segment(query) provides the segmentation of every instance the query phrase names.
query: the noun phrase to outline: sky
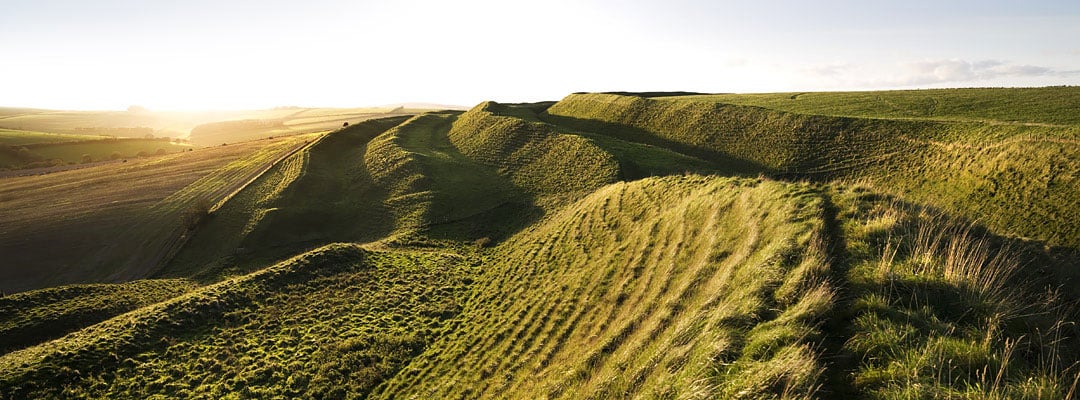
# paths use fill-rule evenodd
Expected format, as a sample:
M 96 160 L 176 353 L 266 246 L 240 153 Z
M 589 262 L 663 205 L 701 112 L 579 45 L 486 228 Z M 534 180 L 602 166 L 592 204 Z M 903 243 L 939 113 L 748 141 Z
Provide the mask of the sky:
M 512 102 L 557 100 L 574 91 L 684 91 L 728 93 L 859 90 L 955 87 L 1080 85 L 1080 1 L 918 0 L 896 1 L 725 1 L 721 0 L 611 1 L 501 1 L 185 0 L 0 0 L 0 106 L 60 109 L 119 110 L 135 104 L 155 110 L 253 109 L 279 106 L 352 107 L 417 102 L 470 106 L 485 100 Z

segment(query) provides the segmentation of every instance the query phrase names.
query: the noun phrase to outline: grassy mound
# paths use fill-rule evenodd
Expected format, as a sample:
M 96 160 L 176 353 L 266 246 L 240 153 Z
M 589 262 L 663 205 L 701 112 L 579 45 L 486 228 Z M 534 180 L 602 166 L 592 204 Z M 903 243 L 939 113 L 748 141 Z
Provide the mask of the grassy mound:
M 450 141 L 465 155 L 480 162 L 497 168 L 517 185 L 535 193 L 546 194 L 562 193 L 595 189 L 618 179 L 619 165 L 613 156 L 583 137 L 560 133 L 554 127 L 537 121 L 527 108 L 516 108 L 492 102 L 484 102 L 462 115 L 454 124 L 449 133 Z
M 532 204 L 532 195 L 490 167 L 463 155 L 451 142 L 448 136 L 451 124 L 458 118 L 458 112 L 427 113 L 414 118 L 375 140 L 368 150 L 368 166 L 378 183 L 392 194 L 387 203 L 397 211 L 399 232 L 403 237 L 421 231 L 431 238 L 470 241 L 486 238 L 502 238 L 536 213 Z
M 170 397 L 302 397 L 339 398 L 363 396 L 415 354 L 422 352 L 427 344 L 460 309 L 460 299 L 472 272 L 464 258 L 428 253 L 393 253 L 369 252 L 352 245 L 329 245 L 253 274 L 225 281 L 168 301 L 131 312 L 48 343 L 0 356 L 0 396 L 7 398 L 147 398 L 158 394 Z
M 910 201 L 932 205 L 986 224 L 998 231 L 1042 240 L 1052 245 L 1080 248 L 1080 227 L 1073 223 L 1080 215 L 1080 127 L 968 122 L 950 122 L 839 117 L 793 113 L 722 103 L 723 95 L 712 101 L 693 96 L 658 99 L 606 94 L 573 94 L 548 109 L 543 117 L 557 123 L 632 140 L 660 142 L 678 151 L 704 153 L 706 157 L 742 159 L 757 166 L 761 172 L 805 178 L 867 180 Z
M 804 187 L 777 182 L 696 177 L 653 179 L 607 186 L 501 245 L 466 307 L 459 330 L 441 339 L 378 393 L 384 397 L 471 398 L 613 397 L 618 396 L 674 397 L 698 394 L 727 397 L 743 394 L 813 393 L 822 364 L 808 343 L 816 339 L 818 318 L 832 304 L 832 291 L 821 277 L 827 270 L 818 236 L 822 225 L 820 199 Z
M 21 293 L 0 298 L 0 354 L 56 338 L 68 333 L 97 323 L 129 311 L 173 298 L 195 288 L 195 284 L 186 280 L 173 279 L 169 280 L 143 280 L 120 284 L 94 284 L 62 286 Z

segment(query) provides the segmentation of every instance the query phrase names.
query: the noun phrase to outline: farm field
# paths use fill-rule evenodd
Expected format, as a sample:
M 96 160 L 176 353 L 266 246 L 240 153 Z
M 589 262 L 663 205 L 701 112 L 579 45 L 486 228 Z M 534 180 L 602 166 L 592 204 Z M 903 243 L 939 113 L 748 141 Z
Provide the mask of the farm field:
M 368 119 L 392 116 L 414 115 L 428 110 L 397 108 L 350 108 L 344 109 L 322 108 L 317 109 L 303 108 L 292 108 L 276 111 L 274 115 L 268 115 L 256 118 L 233 119 L 203 124 L 193 127 L 188 137 L 196 144 L 211 145 L 264 138 L 270 136 L 289 135 L 334 130 L 341 127 L 346 123 L 357 123 Z
M 104 137 L 89 135 L 61 134 L 27 131 L 4 129 L 0 129 L 0 145 L 15 146 L 44 143 L 56 143 L 100 139 L 104 139 Z
M 14 147 L 9 146 L 0 153 L 0 168 L 9 169 L 24 169 L 100 162 L 142 157 L 158 156 L 191 150 L 193 146 L 161 139 L 90 139 L 49 143 L 37 143 Z
M 1080 87 L 1041 88 L 720 95 L 677 93 L 573 93 L 558 101 L 515 104 L 484 102 L 466 111 L 292 109 L 276 119 L 240 119 L 209 127 L 272 130 L 334 129 L 327 133 L 283 136 L 38 176 L 0 179 L 0 256 L 23 267 L 2 269 L 0 310 L 0 398 L 437 398 L 1074 399 L 1080 380 L 1080 181 L 1080 121 L 1073 115 Z
M 399 107 L 331 108 L 283 107 L 261 110 L 212 111 L 156 111 L 133 107 L 126 111 L 69 111 L 9 108 L 0 108 L 0 145 L 14 138 L 13 131 L 48 133 L 67 136 L 76 141 L 80 135 L 145 139 L 148 135 L 158 138 L 175 138 L 188 139 L 198 145 L 217 145 L 284 135 L 301 134 L 333 130 L 341 127 L 346 122 L 354 123 L 371 118 L 398 115 L 413 115 L 430 109 Z
M 137 264 L 170 237 L 179 235 L 184 211 L 202 202 L 212 206 L 278 158 L 316 137 L 297 136 L 210 148 L 38 176 L 3 178 L 0 188 L 0 253 L 5 255 L 4 267 L 0 272 L 3 291 L 8 292 L 75 282 L 104 282 L 122 280 L 146 266 Z

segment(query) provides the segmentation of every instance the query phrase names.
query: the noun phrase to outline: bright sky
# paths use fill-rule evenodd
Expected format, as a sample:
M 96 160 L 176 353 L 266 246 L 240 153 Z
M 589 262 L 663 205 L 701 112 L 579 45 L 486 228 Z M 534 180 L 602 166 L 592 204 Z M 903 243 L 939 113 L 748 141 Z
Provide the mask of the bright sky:
M 484 100 L 519 101 L 556 100 L 574 91 L 613 91 L 680 90 L 706 92 L 756 92 L 988 86 L 1080 85 L 1080 1 L 924 0 L 886 1 L 845 0 L 749 1 L 692 0 L 640 1 L 492 1 L 196 0 L 0 0 L 0 105 L 66 109 L 123 109 L 135 103 L 153 109 L 263 108 L 288 105 L 346 107 L 408 102 L 427 102 L 470 106 Z

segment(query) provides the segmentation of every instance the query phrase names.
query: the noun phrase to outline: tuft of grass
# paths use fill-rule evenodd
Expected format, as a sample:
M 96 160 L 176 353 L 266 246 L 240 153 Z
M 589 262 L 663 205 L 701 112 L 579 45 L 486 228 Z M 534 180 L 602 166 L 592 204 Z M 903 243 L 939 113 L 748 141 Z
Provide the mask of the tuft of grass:
M 1073 335 L 1073 318 L 1066 310 L 1073 301 L 1043 291 L 1060 284 L 1044 276 L 1032 275 L 1007 245 L 970 225 L 929 210 L 879 199 L 867 201 L 842 195 L 838 197 L 854 210 L 845 230 L 853 249 L 866 249 L 852 252 L 852 267 L 848 274 L 852 287 L 852 335 L 844 346 L 858 361 L 852 384 L 869 398 L 1026 398 L 1049 399 L 1072 398 L 1072 377 L 1080 364 L 1076 355 L 1079 344 Z

